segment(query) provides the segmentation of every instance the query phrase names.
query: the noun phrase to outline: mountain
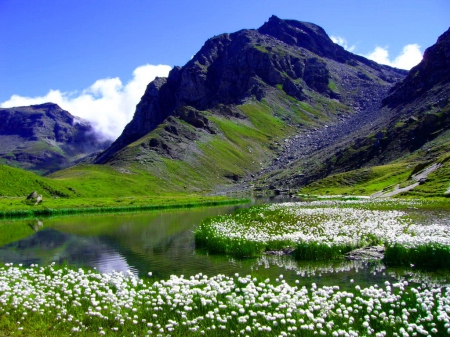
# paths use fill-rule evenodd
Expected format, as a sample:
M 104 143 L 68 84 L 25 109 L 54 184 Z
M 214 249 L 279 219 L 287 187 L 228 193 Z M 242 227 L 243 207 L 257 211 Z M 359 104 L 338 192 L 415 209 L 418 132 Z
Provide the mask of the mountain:
M 348 52 L 332 41 L 321 27 L 310 23 L 279 19 L 273 15 L 263 26 L 256 30 L 243 30 L 230 34 L 223 34 L 209 39 L 200 50 L 184 67 L 174 67 L 167 78 L 158 78 L 149 84 L 137 108 L 133 118 L 121 135 L 108 149 L 97 157 L 96 162 L 135 172 L 142 170 L 153 174 L 170 186 L 190 190 L 210 189 L 217 185 L 248 179 L 270 165 L 293 139 L 307 142 L 314 133 L 350 119 L 358 119 L 359 123 L 364 123 L 363 116 L 377 113 L 383 99 L 395 84 L 406 76 L 407 72 L 379 64 Z
M 273 184 L 283 188 L 293 188 L 305 185 L 330 175 L 349 172 L 345 175 L 340 175 L 315 184 L 325 186 L 340 179 L 339 185 L 345 184 L 344 179 L 353 184 L 367 181 L 376 176 L 369 168 L 376 167 L 377 171 L 394 170 L 388 164 L 397 166 L 390 176 L 402 174 L 406 180 L 403 185 L 411 181 L 412 175 L 428 167 L 438 168 L 430 177 L 428 184 L 423 178 L 418 189 L 429 195 L 433 194 L 442 195 L 450 186 L 450 166 L 449 162 L 450 134 L 450 29 L 439 37 L 436 43 L 425 51 L 423 59 L 417 66 L 413 67 L 405 78 L 393 86 L 382 101 L 380 109 L 363 120 L 358 128 L 353 130 L 348 124 L 357 124 L 355 120 L 349 120 L 341 124 L 315 134 L 315 139 L 335 139 L 316 151 L 307 154 L 306 160 L 298 160 L 284 167 L 278 167 L 279 171 L 271 176 L 261 174 L 261 180 L 266 184 Z M 292 151 L 287 151 L 281 157 L 292 156 Z M 303 174 L 295 179 L 295 171 Z M 361 169 L 352 173 L 356 169 Z
M 109 146 L 110 142 L 99 141 L 95 135 L 92 126 L 87 122 L 75 117 L 52 102 L 38 105 L 0 109 L 0 141 L 2 145 L 0 149 L 0 163 L 5 163 L 9 165 L 18 167 L 44 174 L 61 169 L 70 165 L 84 157 L 103 150 Z

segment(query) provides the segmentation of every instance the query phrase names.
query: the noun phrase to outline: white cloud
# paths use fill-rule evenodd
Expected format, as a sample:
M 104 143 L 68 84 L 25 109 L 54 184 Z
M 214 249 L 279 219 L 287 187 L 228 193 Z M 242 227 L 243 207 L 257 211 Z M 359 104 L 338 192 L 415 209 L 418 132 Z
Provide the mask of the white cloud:
M 58 90 L 50 90 L 45 96 L 37 97 L 25 97 L 17 95 L 13 95 L 9 100 L 0 104 L 2 108 L 21 106 L 25 106 L 50 102 L 55 103 L 75 116 L 88 120 L 103 138 L 113 140 L 117 138 L 121 133 L 126 124 L 131 120 L 134 113 L 136 105 L 144 93 L 147 85 L 156 77 L 167 77 L 171 67 L 166 65 L 151 65 L 147 64 L 136 68 L 133 72 L 133 78 L 124 86 L 119 78 L 112 78 L 100 79 L 80 93 L 72 93 L 62 92 Z
M 359 54 L 365 57 L 378 63 L 383 64 L 402 69 L 408 70 L 418 64 L 422 59 L 423 54 L 418 44 L 409 44 L 404 46 L 401 53 L 391 61 L 389 54 L 388 47 L 382 47 L 378 46 L 371 52 L 367 54 Z M 330 39 L 335 43 L 341 46 L 346 50 L 350 52 L 354 52 L 356 48 L 355 44 L 350 46 L 344 37 L 336 36 L 330 36 Z
M 330 39 L 335 43 L 341 46 L 346 50 L 350 52 L 352 52 L 356 49 L 355 45 L 349 46 L 347 41 L 345 38 L 337 36 L 330 36 Z
M 387 47 L 381 47 L 377 46 L 372 52 L 368 54 L 363 56 L 374 61 L 378 63 L 387 65 L 398 68 L 403 69 L 409 70 L 416 65 L 422 60 L 422 53 L 418 44 L 409 44 L 404 46 L 401 52 L 392 62 L 389 57 L 389 52 Z

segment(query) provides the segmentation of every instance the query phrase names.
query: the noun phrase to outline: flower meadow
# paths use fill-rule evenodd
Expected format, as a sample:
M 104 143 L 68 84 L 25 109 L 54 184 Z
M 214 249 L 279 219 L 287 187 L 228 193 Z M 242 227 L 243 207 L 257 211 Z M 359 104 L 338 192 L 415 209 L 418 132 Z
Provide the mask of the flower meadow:
M 337 286 L 300 286 L 295 282 L 288 284 L 281 275 L 275 280 L 259 280 L 250 276 L 232 276 L 218 275 L 211 277 L 200 274 L 186 278 L 182 276 L 172 276 L 166 280 L 140 279 L 130 272 L 102 274 L 96 272 L 51 265 L 46 267 L 34 265 L 26 268 L 9 264 L 0 267 L 0 331 L 8 331 L 7 335 L 40 336 L 83 335 L 146 336 L 228 336 L 232 335 L 253 336 L 442 336 L 450 334 L 450 287 L 424 284 L 410 284 L 406 281 L 386 282 L 381 286 L 362 287 L 354 284 L 351 290 L 344 291 Z
M 277 250 L 289 247 L 295 248 L 293 255 L 300 260 L 325 260 L 342 258 L 343 254 L 356 248 L 383 244 L 386 248 L 385 262 L 392 265 L 398 264 L 449 268 L 450 264 L 450 221 L 433 224 L 418 224 L 403 210 L 395 210 L 395 208 L 412 208 L 419 205 L 419 201 L 376 201 L 370 200 L 348 201 L 321 201 L 273 204 L 253 207 L 233 214 L 207 219 L 195 229 L 196 246 L 212 253 L 223 253 L 241 257 L 257 256 L 268 250 Z

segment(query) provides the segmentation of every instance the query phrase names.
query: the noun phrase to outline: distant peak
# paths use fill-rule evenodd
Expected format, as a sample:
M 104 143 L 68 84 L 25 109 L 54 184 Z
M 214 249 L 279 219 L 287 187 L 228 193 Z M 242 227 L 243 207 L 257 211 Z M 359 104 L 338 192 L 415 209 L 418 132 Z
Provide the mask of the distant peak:
M 57 104 L 50 102 L 40 104 L 32 105 L 30 106 L 36 109 L 47 109 L 51 108 L 56 109 L 54 108 L 61 109 Z
M 337 47 L 332 41 L 326 33 L 324 29 L 319 26 L 312 23 L 293 20 L 283 20 L 274 15 L 269 18 L 268 22 L 264 23 L 258 30 L 259 33 L 271 36 L 290 45 L 302 47 L 311 51 L 321 56 L 329 56 L 330 54 L 334 55 Z
M 269 18 L 269 22 L 276 22 L 281 21 L 281 19 L 274 15 L 273 15 Z

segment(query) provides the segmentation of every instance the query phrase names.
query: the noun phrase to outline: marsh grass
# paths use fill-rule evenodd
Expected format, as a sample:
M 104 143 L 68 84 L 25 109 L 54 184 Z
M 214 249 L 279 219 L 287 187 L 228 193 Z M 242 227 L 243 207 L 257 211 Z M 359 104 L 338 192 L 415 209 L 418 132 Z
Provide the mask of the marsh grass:
M 395 266 L 399 265 L 420 267 L 426 269 L 439 269 L 441 268 L 450 269 L 450 247 L 443 245 L 430 243 L 415 247 L 406 247 L 400 244 L 395 244 L 386 248 L 384 262 L 388 265 Z
M 264 251 L 265 247 L 263 243 L 245 240 L 237 238 L 231 238 L 224 236 L 216 236 L 213 231 L 209 230 L 205 224 L 205 229 L 201 231 L 196 231 L 195 238 L 195 245 L 211 254 L 223 254 L 232 255 L 238 258 L 251 257 L 259 256 Z
M 222 216 L 206 220 L 195 229 L 196 247 L 215 253 L 229 254 L 238 257 L 252 257 L 257 256 L 268 250 L 281 250 L 289 247 L 294 249 L 293 256 L 298 260 L 318 261 L 342 259 L 345 253 L 360 247 L 382 245 L 386 247 L 386 263 L 393 265 L 413 265 L 430 268 L 450 268 L 450 224 L 418 224 L 403 210 L 420 207 L 427 209 L 428 203 L 421 201 L 378 201 L 366 200 L 350 201 L 327 200 L 307 202 L 264 205 L 238 211 L 234 215 Z M 430 204 L 441 206 L 440 202 Z
M 314 242 L 308 243 L 299 243 L 295 248 L 293 255 L 295 259 L 300 260 L 314 261 L 331 260 L 335 260 L 342 259 L 344 254 L 349 252 L 355 249 L 357 247 L 350 245 L 336 245 L 330 246 L 326 244 L 322 244 Z
M 363 288 L 356 284 L 348 291 L 343 291 L 337 286 L 319 287 L 314 283 L 307 287 L 287 284 L 281 275 L 274 281 L 236 275 L 232 277 L 222 275 L 208 276 L 200 274 L 188 278 L 173 275 L 166 280 L 139 279 L 131 273 L 100 274 L 94 271 L 53 266 L 41 267 L 34 265 L 28 268 L 8 264 L 0 268 L 0 330 L 2 335 L 29 336 L 105 335 L 110 336 L 224 336 L 237 335 L 260 336 L 398 336 L 415 335 L 443 336 L 450 333 L 450 288 L 423 284 L 419 286 L 409 284 L 405 281 Z

